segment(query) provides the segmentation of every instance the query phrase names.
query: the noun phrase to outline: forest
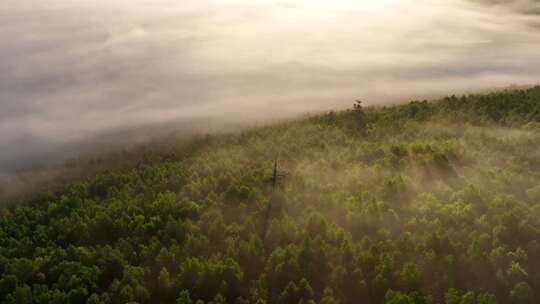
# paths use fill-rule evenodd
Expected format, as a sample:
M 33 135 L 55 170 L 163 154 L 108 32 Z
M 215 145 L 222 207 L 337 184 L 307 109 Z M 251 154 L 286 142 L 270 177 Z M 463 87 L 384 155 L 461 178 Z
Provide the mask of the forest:
M 280 303 L 327 304 L 366 303 L 405 304 L 531 304 L 540 302 L 540 87 L 533 87 L 375 107 L 365 107 L 360 101 L 347 110 L 324 113 L 228 134 L 198 136 L 189 140 L 164 139 L 134 151 L 124 151 L 99 159 L 79 160 L 66 165 L 84 168 L 111 164 L 28 199 L 11 199 L 0 206 L 0 303 L 88 303 L 138 303 L 215 304 Z

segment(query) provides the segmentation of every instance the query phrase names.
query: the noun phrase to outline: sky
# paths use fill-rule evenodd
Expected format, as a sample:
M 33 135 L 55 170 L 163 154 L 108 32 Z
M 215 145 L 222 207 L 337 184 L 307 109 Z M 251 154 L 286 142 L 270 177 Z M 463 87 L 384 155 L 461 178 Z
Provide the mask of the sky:
M 350 106 L 357 99 L 373 105 L 504 87 L 540 83 L 540 1 L 526 0 L 332 0 L 1 0 L 0 6 L 0 175 L 49 160 L 68 157 L 104 142 L 128 142 L 139 134 L 152 134 L 153 130 L 177 128 L 206 128 L 211 132 L 231 124 L 252 124 Z

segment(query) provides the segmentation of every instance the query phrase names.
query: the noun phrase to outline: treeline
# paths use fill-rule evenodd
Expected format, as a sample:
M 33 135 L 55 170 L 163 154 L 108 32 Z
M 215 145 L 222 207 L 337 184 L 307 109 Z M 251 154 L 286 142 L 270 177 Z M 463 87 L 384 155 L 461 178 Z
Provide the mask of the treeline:
M 67 186 L 61 193 L 45 194 L 39 199 L 0 209 L 0 303 L 313 303 L 380 303 L 397 304 L 418 303 L 471 304 L 538 303 L 540 284 L 540 87 L 528 89 L 425 101 L 380 108 L 365 108 L 359 103 L 347 111 L 326 114 L 236 134 L 200 138 L 185 146 L 170 142 L 133 158 L 130 165 L 119 166 Z M 273 163 L 278 158 L 278 171 L 287 171 L 273 188 Z
M 383 127 L 398 122 L 405 122 L 410 120 L 421 121 L 440 119 L 454 122 L 467 123 L 478 125 L 486 125 L 495 123 L 502 126 L 513 127 L 520 127 L 527 123 L 532 122 L 530 126 L 538 128 L 536 123 L 540 123 L 540 85 L 526 90 L 507 90 L 484 94 L 475 94 L 458 97 L 454 95 L 433 101 L 412 101 L 406 104 L 381 107 L 373 107 L 363 108 L 359 100 L 351 110 L 339 112 L 331 112 L 327 114 L 313 117 L 312 121 L 361 130 L 369 126 L 373 128 Z M 358 110 L 362 110 L 361 119 L 358 119 Z

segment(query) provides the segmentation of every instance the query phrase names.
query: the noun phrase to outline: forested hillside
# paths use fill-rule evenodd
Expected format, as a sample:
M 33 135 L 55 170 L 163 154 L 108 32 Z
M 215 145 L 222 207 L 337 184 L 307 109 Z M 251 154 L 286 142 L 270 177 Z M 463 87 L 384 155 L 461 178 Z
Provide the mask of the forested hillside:
M 533 304 L 540 300 L 540 86 L 535 88 L 414 102 L 388 107 L 367 108 L 358 103 L 351 110 L 329 113 L 234 134 L 198 138 L 186 143 L 167 142 L 145 149 L 139 157 L 125 156 L 129 165 L 115 167 L 64 187 L 62 191 L 41 195 L 37 199 L 0 208 L 0 303 L 319 303 L 323 304 L 350 303 Z M 277 159 L 277 178 L 272 177 Z

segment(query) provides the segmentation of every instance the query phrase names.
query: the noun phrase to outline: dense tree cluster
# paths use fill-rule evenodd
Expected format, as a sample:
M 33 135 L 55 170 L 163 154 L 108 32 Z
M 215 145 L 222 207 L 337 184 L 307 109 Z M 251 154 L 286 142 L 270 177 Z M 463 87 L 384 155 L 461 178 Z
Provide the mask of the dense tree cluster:
M 420 303 L 469 304 L 537 303 L 540 292 L 540 88 L 529 89 L 418 102 L 382 108 L 365 108 L 359 103 L 351 110 L 326 114 L 235 134 L 201 138 L 189 144 L 169 144 L 148 150 L 127 168 L 112 169 L 66 186 L 62 191 L 0 209 L 0 303 L 306 303 L 378 303 L 397 304 Z M 275 188 L 272 184 L 273 159 L 278 158 L 280 169 L 288 172 Z

